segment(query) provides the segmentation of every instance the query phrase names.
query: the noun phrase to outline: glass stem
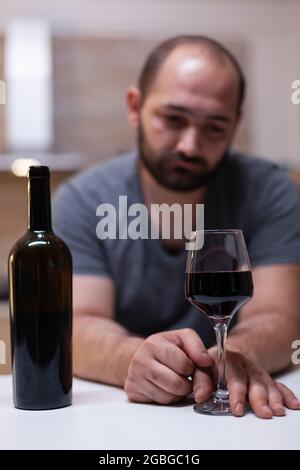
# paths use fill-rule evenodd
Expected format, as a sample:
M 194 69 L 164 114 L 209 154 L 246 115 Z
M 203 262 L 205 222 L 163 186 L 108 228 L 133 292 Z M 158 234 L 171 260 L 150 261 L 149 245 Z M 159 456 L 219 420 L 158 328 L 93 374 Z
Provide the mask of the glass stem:
M 218 382 L 217 389 L 214 396 L 216 400 L 224 401 L 229 399 L 229 392 L 227 387 L 226 372 L 226 360 L 225 345 L 227 334 L 227 325 L 222 322 L 218 322 L 214 327 L 215 332 L 216 336 L 218 351 Z

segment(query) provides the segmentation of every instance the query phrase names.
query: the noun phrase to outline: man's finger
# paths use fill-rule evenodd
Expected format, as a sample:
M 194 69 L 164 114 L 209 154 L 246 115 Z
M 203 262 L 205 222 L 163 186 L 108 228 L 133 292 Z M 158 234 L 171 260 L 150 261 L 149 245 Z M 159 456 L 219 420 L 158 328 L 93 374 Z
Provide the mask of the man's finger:
M 283 398 L 282 394 L 279 389 L 276 385 L 272 379 L 268 388 L 268 392 L 269 406 L 275 416 L 284 416 L 285 414 L 285 410 L 283 404 Z
M 192 386 L 191 382 L 187 379 L 176 373 L 164 365 L 154 360 L 149 365 L 149 371 L 147 377 L 156 385 L 160 388 L 167 392 L 171 393 L 178 396 L 186 396 L 192 392 Z
M 142 389 L 144 395 L 145 395 L 153 401 L 153 402 L 158 403 L 163 405 L 167 405 L 172 403 L 176 403 L 182 400 L 183 397 L 172 393 L 167 392 L 159 387 L 150 380 L 146 378 L 143 382 L 141 389 Z
M 251 406 L 254 412 L 258 417 L 268 419 L 272 418 L 272 412 L 268 404 L 268 394 L 266 385 L 251 375 L 248 375 L 249 379 L 249 388 L 248 393 Z
M 228 365 L 227 374 L 228 387 L 230 399 L 230 404 L 232 412 L 235 416 L 243 416 L 245 407 L 246 396 L 247 392 L 248 380 L 246 372 L 243 367 L 239 362 L 231 363 L 229 367 Z
M 174 371 L 178 374 L 187 377 L 193 374 L 194 368 L 194 364 L 184 351 L 179 347 L 166 338 L 162 338 L 160 343 L 159 348 L 155 348 L 154 354 L 154 358 L 158 361 Z
M 128 392 L 127 395 L 129 400 L 133 402 L 142 403 L 153 403 L 153 400 L 148 397 L 145 395 L 139 392 Z
M 211 367 L 213 364 L 213 359 L 208 353 L 201 339 L 195 330 L 188 328 L 180 330 L 177 330 L 173 332 L 177 341 L 177 345 L 186 352 L 186 353 L 196 366 L 200 367 Z
M 281 383 L 277 382 L 277 386 L 279 389 L 282 395 L 283 401 L 285 405 L 286 406 L 291 409 L 298 410 L 300 409 L 300 403 L 296 396 L 295 395 L 288 387 Z
M 201 403 L 207 400 L 211 396 L 214 389 L 213 382 L 209 369 L 201 369 L 197 368 L 194 373 L 193 378 L 193 386 L 194 398 L 197 403 Z

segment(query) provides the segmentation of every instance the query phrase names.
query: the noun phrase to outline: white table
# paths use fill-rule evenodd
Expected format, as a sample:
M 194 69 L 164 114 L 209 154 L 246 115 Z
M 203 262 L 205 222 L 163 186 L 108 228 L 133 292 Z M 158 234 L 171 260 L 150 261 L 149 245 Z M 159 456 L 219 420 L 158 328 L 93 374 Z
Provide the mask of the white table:
M 191 404 L 183 406 L 169 406 L 134 404 L 127 401 L 125 393 L 121 389 L 76 379 L 74 381 L 74 406 L 57 410 L 43 411 L 26 411 L 14 409 L 12 402 L 11 376 L 0 376 L 0 449 L 96 449 L 100 450 L 127 449 L 180 449 L 300 449 L 300 411 L 287 411 L 287 416 L 264 420 L 249 414 L 241 418 L 206 416 L 194 413 Z M 280 377 L 281 381 L 292 388 L 298 397 L 300 396 L 300 366 Z

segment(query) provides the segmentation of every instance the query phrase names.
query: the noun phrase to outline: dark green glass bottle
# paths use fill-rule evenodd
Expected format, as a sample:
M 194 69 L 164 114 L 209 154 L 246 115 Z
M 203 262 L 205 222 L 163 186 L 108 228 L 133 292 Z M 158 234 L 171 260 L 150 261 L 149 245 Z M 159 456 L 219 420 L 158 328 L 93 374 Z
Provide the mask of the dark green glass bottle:
M 50 177 L 48 166 L 32 166 L 29 170 L 28 193 L 28 230 L 16 243 L 10 252 L 8 264 L 10 292 L 10 309 L 14 397 L 15 408 L 38 410 L 57 408 L 70 405 L 72 401 L 72 261 L 69 249 L 53 232 L 51 222 Z

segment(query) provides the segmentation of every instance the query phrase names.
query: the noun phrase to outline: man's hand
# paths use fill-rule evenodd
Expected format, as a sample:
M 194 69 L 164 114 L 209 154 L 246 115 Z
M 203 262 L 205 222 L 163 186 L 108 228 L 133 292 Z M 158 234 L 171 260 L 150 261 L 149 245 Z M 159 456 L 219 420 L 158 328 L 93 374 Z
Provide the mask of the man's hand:
M 273 380 L 270 375 L 266 372 L 252 359 L 238 352 L 226 351 L 227 367 L 227 375 L 228 387 L 230 395 L 230 405 L 235 416 L 243 416 L 247 397 L 253 410 L 259 418 L 272 418 L 272 416 L 281 416 L 285 415 L 285 406 L 291 409 L 300 409 L 300 404 L 293 392 L 284 385 Z M 201 403 L 208 399 L 210 395 L 208 384 L 212 384 L 211 371 L 197 368 L 194 373 L 193 380 L 193 388 L 195 401 Z M 211 349 L 211 353 L 217 360 L 217 354 L 215 349 Z
M 187 378 L 193 375 L 195 367 L 204 368 L 213 366 L 213 360 L 206 350 L 198 334 L 193 329 L 181 329 L 173 331 L 157 333 L 150 336 L 139 346 L 133 355 L 128 368 L 127 376 L 124 387 L 129 399 L 138 402 L 154 402 L 162 404 L 168 404 L 177 402 L 187 395 L 192 392 L 192 382 Z M 210 393 L 212 390 L 212 385 L 210 379 L 207 379 Z

